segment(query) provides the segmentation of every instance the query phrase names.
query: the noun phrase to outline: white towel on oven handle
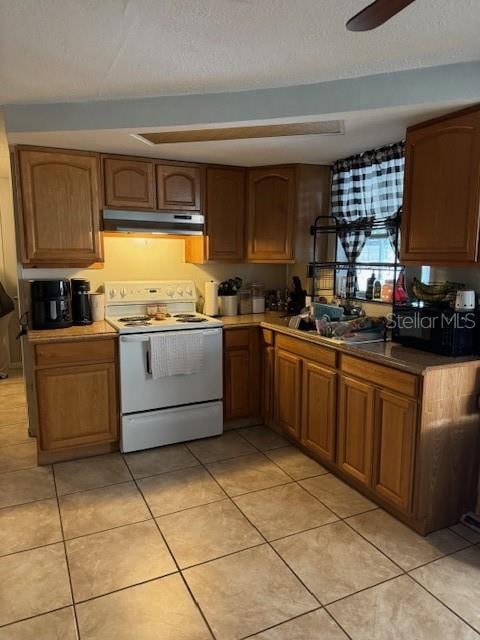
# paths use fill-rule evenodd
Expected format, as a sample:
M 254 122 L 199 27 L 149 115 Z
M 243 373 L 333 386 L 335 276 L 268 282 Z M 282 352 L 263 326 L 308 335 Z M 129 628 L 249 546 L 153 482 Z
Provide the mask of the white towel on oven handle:
M 179 375 L 191 375 L 202 370 L 204 359 L 204 342 L 203 331 L 187 331 L 181 332 L 167 331 L 163 333 L 157 333 L 150 336 L 150 363 L 152 378 L 154 379 Z

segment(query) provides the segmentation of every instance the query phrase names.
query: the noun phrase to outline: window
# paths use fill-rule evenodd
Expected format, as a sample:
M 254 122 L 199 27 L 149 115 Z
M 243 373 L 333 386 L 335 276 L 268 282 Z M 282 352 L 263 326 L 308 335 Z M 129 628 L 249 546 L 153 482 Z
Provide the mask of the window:
M 388 224 L 382 228 L 371 227 L 372 222 L 387 222 L 396 219 L 401 206 L 403 193 L 404 155 L 404 142 L 400 142 L 369 151 L 335 162 L 333 166 L 331 199 L 332 207 L 332 216 L 341 224 L 359 223 L 361 227 L 350 226 L 339 234 L 337 250 L 337 261 L 348 262 L 348 268 L 340 270 L 337 274 L 337 292 L 343 292 L 347 298 L 364 297 L 368 278 L 372 275 L 373 268 L 357 266 L 357 263 L 386 263 L 386 267 L 377 268 L 376 278 L 383 282 L 394 278 L 395 247 L 395 235 L 393 226 Z

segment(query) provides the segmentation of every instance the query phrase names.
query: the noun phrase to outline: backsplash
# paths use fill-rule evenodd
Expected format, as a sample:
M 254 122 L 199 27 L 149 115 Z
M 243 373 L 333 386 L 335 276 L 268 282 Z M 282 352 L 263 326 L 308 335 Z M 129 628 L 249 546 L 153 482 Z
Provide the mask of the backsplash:
M 193 280 L 196 286 L 198 297 L 203 296 L 205 281 L 213 280 L 219 281 L 236 276 L 241 277 L 246 282 L 264 282 L 267 288 L 284 288 L 286 284 L 286 265 L 238 264 L 222 264 L 196 265 L 184 262 L 184 241 L 176 239 L 104 237 L 105 265 L 100 269 L 56 269 L 22 268 L 19 275 L 22 280 L 65 277 L 70 278 L 75 277 L 89 279 L 93 292 L 106 281 L 115 280 L 158 280 L 178 279 Z

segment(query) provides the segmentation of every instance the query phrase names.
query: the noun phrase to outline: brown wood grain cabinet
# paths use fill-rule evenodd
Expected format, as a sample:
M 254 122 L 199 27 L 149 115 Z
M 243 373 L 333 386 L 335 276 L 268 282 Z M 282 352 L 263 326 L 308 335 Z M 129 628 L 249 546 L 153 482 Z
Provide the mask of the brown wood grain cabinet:
M 156 170 L 157 192 L 157 206 L 158 210 L 173 211 L 177 210 L 182 211 L 199 211 L 203 210 L 202 189 L 204 178 L 204 168 L 200 166 L 156 164 Z
M 407 130 L 404 192 L 401 237 L 401 261 L 406 262 L 449 265 L 477 263 L 478 259 L 479 209 L 480 203 L 480 105 L 474 108 L 465 110 L 412 127 Z
M 274 331 L 263 346 L 264 362 L 270 345 L 275 345 L 274 382 L 274 425 L 334 473 L 422 534 L 455 524 L 461 516 L 475 507 L 480 457 L 480 414 L 478 402 L 480 395 L 480 362 L 476 361 L 429 368 L 420 375 L 348 354 Z
M 302 360 L 300 356 L 277 347 L 275 354 L 275 420 L 278 426 L 291 436 L 300 439 L 301 425 L 301 390 Z
M 37 404 L 39 461 L 46 462 L 67 459 L 118 449 L 119 429 L 119 412 L 118 405 L 116 344 L 114 338 L 106 338 L 99 340 L 87 340 L 34 345 L 35 381 Z
M 374 397 L 375 391 L 372 385 L 341 375 L 340 380 L 337 463 L 339 467 L 345 474 L 349 475 L 367 486 L 371 484 L 372 470 L 373 442 L 374 407 Z
M 105 202 L 105 207 L 118 208 L 155 210 L 156 206 L 155 166 L 153 161 L 111 156 L 102 156 L 103 167 Z
M 87 266 L 103 260 L 103 241 L 100 231 L 99 158 L 95 153 L 24 147 L 17 147 L 15 152 L 14 173 L 16 177 L 15 185 L 17 218 L 17 229 L 23 264 L 29 266 Z
M 275 358 L 274 333 L 266 328 L 261 331 L 262 349 L 262 365 L 261 369 L 262 375 L 261 398 L 261 414 L 265 424 L 273 426 L 274 422 L 274 376 Z
M 186 240 L 185 258 L 187 262 L 200 263 L 214 262 L 229 263 L 242 263 L 245 258 L 245 202 L 246 174 L 245 170 L 237 167 L 208 167 L 206 173 L 206 235 L 202 237 L 191 237 Z
M 406 512 L 410 512 L 413 481 L 414 458 L 416 426 L 416 402 L 399 394 L 379 388 L 376 392 L 374 446 L 372 486 L 375 492 L 394 506 Z
M 259 336 L 257 327 L 232 327 L 224 329 L 224 419 L 228 421 L 252 418 L 260 415 L 259 398 L 260 379 Z
M 336 432 L 336 411 L 337 375 L 335 371 L 311 361 L 305 360 L 303 364 L 302 395 L 302 419 L 301 442 L 306 448 L 315 453 L 322 460 L 334 462 L 335 458 Z
M 250 170 L 248 174 L 247 240 L 247 258 L 248 262 L 279 263 L 288 263 L 294 261 L 294 240 L 296 207 L 295 202 L 295 169 L 291 167 L 269 167 Z

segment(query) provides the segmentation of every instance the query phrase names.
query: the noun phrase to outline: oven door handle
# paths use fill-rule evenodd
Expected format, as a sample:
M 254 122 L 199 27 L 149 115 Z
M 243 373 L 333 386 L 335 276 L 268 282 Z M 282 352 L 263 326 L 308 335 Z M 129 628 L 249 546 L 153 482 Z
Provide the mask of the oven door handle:
M 143 336 L 123 336 L 119 338 L 121 342 L 149 342 L 149 337 Z

